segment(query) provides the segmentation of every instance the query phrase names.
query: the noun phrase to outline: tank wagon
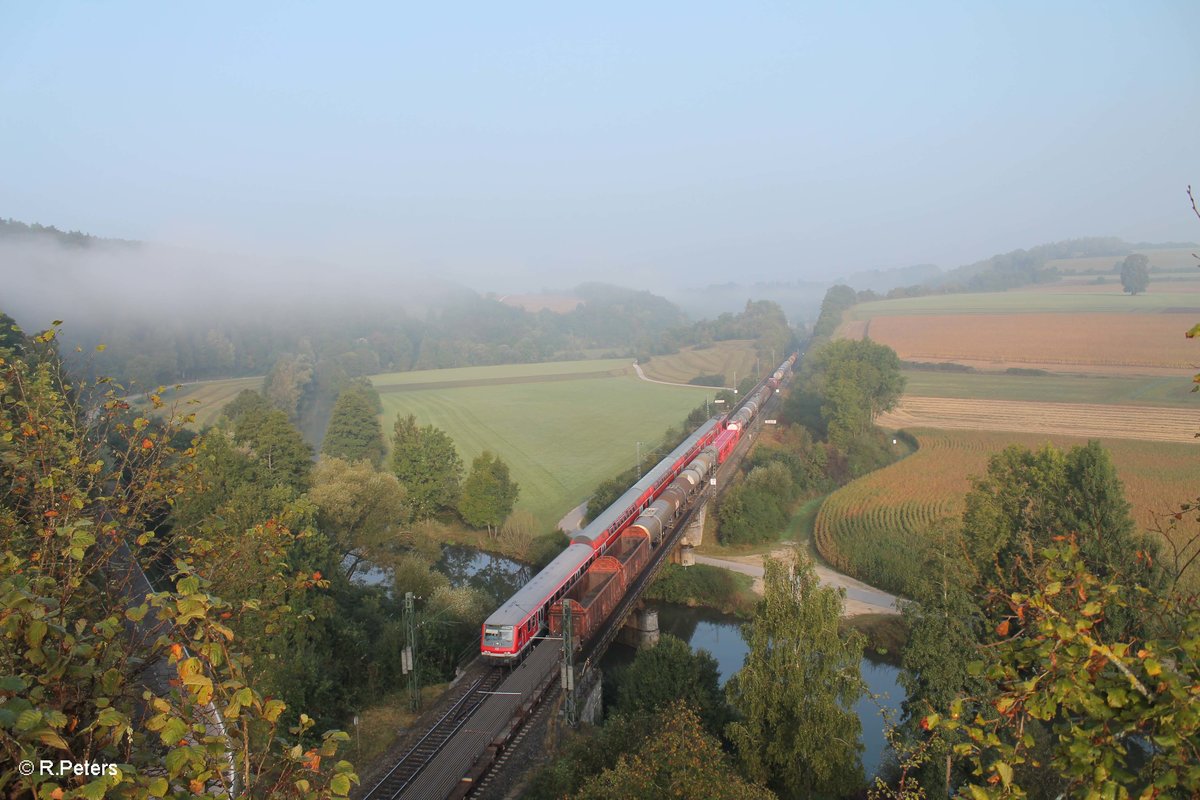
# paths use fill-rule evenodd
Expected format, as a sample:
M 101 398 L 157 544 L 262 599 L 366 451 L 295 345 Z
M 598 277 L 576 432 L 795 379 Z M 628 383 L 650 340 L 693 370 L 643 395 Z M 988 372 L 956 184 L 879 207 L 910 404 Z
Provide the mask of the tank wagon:
M 584 528 L 573 535 L 569 546 L 485 620 L 482 627 L 481 654 L 496 663 L 515 663 L 526 651 L 530 643 L 548 627 L 554 634 L 562 630 L 562 599 L 571 598 L 573 629 L 581 644 L 610 614 L 631 582 L 640 574 L 669 528 L 714 471 L 733 452 L 743 432 L 778 386 L 775 376 L 785 381 L 796 360 L 793 354 L 729 416 L 709 419 Z

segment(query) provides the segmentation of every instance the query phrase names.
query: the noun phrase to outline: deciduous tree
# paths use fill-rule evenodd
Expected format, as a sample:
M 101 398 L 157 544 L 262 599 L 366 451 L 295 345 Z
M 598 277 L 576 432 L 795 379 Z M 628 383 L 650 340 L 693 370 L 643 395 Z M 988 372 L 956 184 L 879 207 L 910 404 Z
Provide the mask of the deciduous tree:
M 474 459 L 470 473 L 463 485 L 458 507 L 459 513 L 468 524 L 476 528 L 497 529 L 510 513 L 519 494 L 519 486 L 511 478 L 508 466 L 503 460 L 488 451 L 484 452 Z
M 459 497 L 463 466 L 453 442 L 447 434 L 431 425 L 418 428 L 414 415 L 397 417 L 394 427 L 391 469 L 406 490 L 406 500 L 416 519 L 426 519 L 442 509 L 454 507 Z
M 1095 574 L 1073 537 L 1063 535 L 1041 551 L 1042 559 L 1030 566 L 1026 590 L 994 594 L 992 611 L 999 620 L 988 648 L 988 659 L 968 666 L 999 689 L 987 704 L 978 704 L 978 714 L 965 713 L 962 700 L 951 704 L 948 715 L 929 715 L 923 727 L 945 729 L 963 738 L 956 749 L 974 765 L 969 790 L 973 797 L 1025 797 L 1022 775 L 1049 771 L 1064 780 L 1067 797 L 1195 797 L 1200 791 L 1200 718 L 1195 699 L 1200 690 L 1200 611 L 1194 598 L 1155 599 L 1139 588 Z M 1165 636 L 1113 638 L 1102 633 L 1102 620 L 1118 606 L 1162 620 Z M 1043 725 L 1051 732 L 1048 745 L 1036 756 L 1031 731 Z
M 1150 282 L 1148 257 L 1143 254 L 1135 253 L 1126 257 L 1120 266 L 1120 273 L 1123 290 L 1127 293 L 1133 295 L 1146 291 Z
M 978 588 L 994 587 L 1007 592 L 1028 589 L 1019 582 L 1055 535 L 1076 534 L 1081 553 L 1095 574 L 1132 585 L 1140 585 L 1156 593 L 1164 589 L 1167 578 L 1157 563 L 1158 544 L 1135 531 L 1122 485 L 1108 456 L 1097 441 L 1064 453 L 1049 444 L 1036 452 L 1014 445 L 990 458 L 987 474 L 977 482 L 967 497 L 964 524 L 973 562 L 980 571 Z M 1104 620 L 1105 633 L 1118 637 L 1127 635 L 1139 622 L 1128 612 L 1115 608 Z
M 728 720 L 728 710 L 719 685 L 718 665 L 712 655 L 703 650 L 693 652 L 687 643 L 673 636 L 664 634 L 655 646 L 639 650 L 633 662 L 624 673 L 618 690 L 617 709 L 626 714 L 650 713 L 667 708 L 674 702 L 683 701 L 699 715 L 707 729 L 714 735 L 719 735 Z
M 728 732 L 744 772 L 754 780 L 764 781 L 782 797 L 800 798 L 849 792 L 862 785 L 860 724 L 852 706 L 864 689 L 859 667 L 863 650 L 861 635 L 853 632 L 844 639 L 838 629 L 843 599 L 838 590 L 820 586 L 810 560 L 799 554 L 792 563 L 766 558 L 764 596 L 748 629 L 749 650 L 744 666 L 726 687 L 730 702 L 741 718 L 729 726 Z
M 337 458 L 322 457 L 314 469 L 309 497 L 319 508 L 318 522 L 338 550 L 347 578 L 352 577 L 363 560 L 380 561 L 381 550 L 395 533 L 397 526 L 408 521 L 409 513 L 405 503 L 405 489 L 393 474 L 376 472 L 367 461 L 351 462 Z
M 655 728 L 640 748 L 619 758 L 616 765 L 589 779 L 575 796 L 576 800 L 625 800 L 629 798 L 673 797 L 683 800 L 769 800 L 774 796 L 767 789 L 747 782 L 732 767 L 718 740 L 705 731 L 696 713 L 685 704 L 676 702 L 658 713 Z
M 336 758 L 342 732 L 316 735 L 306 714 L 284 716 L 286 704 L 267 695 L 253 679 L 244 644 L 228 623 L 235 614 L 255 613 L 274 624 L 290 613 L 268 596 L 253 609 L 221 599 L 196 567 L 207 558 L 196 539 L 174 533 L 173 560 L 159 592 L 147 586 L 141 569 L 159 556 L 151 529 L 180 491 L 190 468 L 191 447 L 177 453 L 171 443 L 184 420 L 174 419 L 160 425 L 134 414 L 114 391 L 91 407 L 80 398 L 96 397 L 93 388 L 68 379 L 54 358 L 32 360 L 5 348 L 0 355 L 0 471 L 5 490 L 0 496 L 0 749 L 4 763 L 60 761 L 120 764 L 114 775 L 24 775 L 11 768 L 0 779 L 6 796 L 156 799 L 175 795 L 304 798 L 345 797 L 355 779 L 351 765 Z M 299 593 L 314 579 L 304 575 L 297 586 L 272 558 L 277 583 Z M 36 336 L 32 350 L 52 348 L 55 331 Z M 160 412 L 163 401 L 152 392 L 149 401 Z M 276 526 L 269 539 L 287 535 Z

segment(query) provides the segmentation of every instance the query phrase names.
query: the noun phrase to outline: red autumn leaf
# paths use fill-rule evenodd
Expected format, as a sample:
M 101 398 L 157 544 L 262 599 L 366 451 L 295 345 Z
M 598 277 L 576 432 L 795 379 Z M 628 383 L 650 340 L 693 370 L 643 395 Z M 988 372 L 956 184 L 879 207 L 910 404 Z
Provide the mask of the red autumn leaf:
M 147 450 L 152 449 L 154 445 L 152 441 L 148 438 L 144 438 L 142 442 L 141 446 L 143 450 Z
M 1008 620 L 1003 620 L 996 628 L 996 632 L 999 636 L 1004 637 L 1009 634 L 1010 625 Z

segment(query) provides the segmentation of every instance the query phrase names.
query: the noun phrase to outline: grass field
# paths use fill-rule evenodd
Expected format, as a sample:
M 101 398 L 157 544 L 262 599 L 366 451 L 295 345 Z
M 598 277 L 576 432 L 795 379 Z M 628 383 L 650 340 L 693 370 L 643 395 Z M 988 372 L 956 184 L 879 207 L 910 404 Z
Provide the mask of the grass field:
M 813 534 L 821 555 L 835 567 L 881 588 L 904 592 L 903 578 L 918 568 L 914 560 L 930 530 L 942 520 L 956 526 L 962 518 L 964 496 L 970 488 L 971 476 L 985 473 L 988 457 L 1012 443 L 1036 449 L 1049 440 L 1061 448 L 1085 444 L 1087 440 L 1068 436 L 922 429 L 912 430 L 922 447 L 908 458 L 859 479 L 830 494 L 817 513 Z M 1196 475 L 1200 475 L 1200 445 L 1118 440 L 1102 441 L 1114 461 L 1138 528 L 1151 528 L 1156 514 L 1174 511 L 1180 503 L 1197 495 Z
M 194 413 L 196 417 L 193 427 L 199 429 L 214 423 L 225 405 L 231 401 L 242 391 L 248 389 L 258 391 L 262 389 L 264 378 L 260 376 L 252 377 L 197 382 L 182 385 L 178 391 L 168 390 L 162 397 L 169 407 L 176 403 L 178 413 Z
M 1156 267 L 1161 270 L 1170 270 L 1196 266 L 1198 262 L 1193 255 L 1199 248 L 1139 250 L 1133 251 L 1146 255 L 1152 267 Z M 1046 262 L 1046 266 L 1056 268 L 1061 272 L 1092 271 L 1114 271 L 1115 267 L 1124 261 L 1124 256 L 1104 256 L 1066 259 L 1057 259 Z
M 1079 276 L 1065 278 L 1059 281 L 1040 287 L 1039 291 L 1053 293 L 1058 292 L 1071 293 L 1112 293 L 1121 286 L 1119 276 L 1108 276 L 1103 284 L 1096 284 L 1093 277 Z M 1156 294 L 1194 294 L 1200 292 L 1200 269 L 1190 273 L 1158 273 L 1151 276 L 1151 287 Z M 1189 303 L 1193 303 L 1195 298 L 1188 298 Z
M 552 527 L 566 512 L 586 498 L 599 482 L 634 464 L 640 441 L 643 453 L 656 444 L 666 428 L 679 424 L 690 410 L 704 401 L 704 394 L 695 390 L 649 383 L 630 376 L 587 377 L 607 362 L 573 362 L 579 378 L 567 380 L 557 371 L 559 379 L 522 383 L 530 368 L 554 368 L 548 364 L 476 369 L 469 371 L 480 385 L 462 385 L 465 370 L 438 370 L 446 376 L 446 388 L 404 389 L 405 385 L 427 385 L 433 382 L 429 373 L 374 377 L 383 401 L 382 423 L 388 436 L 397 414 L 414 414 L 421 424 L 434 424 L 452 436 L 467 467 L 484 448 L 499 454 L 508 464 L 521 489 L 517 506 L 531 511 L 545 528 Z M 505 370 L 516 383 L 493 383 Z
M 1177 314 L 1032 313 L 994 314 L 928 314 L 900 316 L 881 316 L 870 320 L 865 332 L 872 340 L 892 347 L 903 361 L 948 361 L 996 369 L 1019 366 L 1100 372 L 1109 367 L 1188 371 L 1200 358 L 1200 350 L 1181 334 L 1192 324 L 1193 315 Z
M 1089 403 L 1179 407 L 1200 410 L 1200 394 L 1191 392 L 1192 383 L 1188 377 L 1164 377 L 1068 374 L 1052 374 L 1032 376 L 976 372 L 970 373 L 915 369 L 902 370 L 906 380 L 906 393 L 917 396 L 930 397 Z
M 674 355 L 656 356 L 642 366 L 646 376 L 655 380 L 683 383 L 702 375 L 720 374 L 724 376 L 726 386 L 735 385 L 735 375 L 738 380 L 754 373 L 756 365 L 756 354 L 751 340 L 729 340 L 715 343 L 711 346 L 701 349 L 687 348 Z
M 1153 281 L 1145 294 L 1126 296 L 1115 282 L 1108 293 L 1052 291 L 1025 289 L 1002 292 L 951 294 L 886 300 L 857 304 L 846 312 L 846 321 L 871 319 L 876 317 L 930 314 L 945 314 L 1083 313 L 1155 313 L 1168 309 L 1186 311 L 1200 317 L 1200 299 L 1192 295 L 1181 297 L 1172 292 L 1157 291 Z M 1180 334 L 1191 324 L 1180 328 Z
M 555 376 L 575 376 L 588 373 L 631 371 L 632 359 L 585 360 L 455 368 L 388 373 L 371 376 L 371 381 L 380 392 L 385 392 L 391 387 L 404 387 L 448 383 L 473 383 L 477 384 L 510 381 L 517 378 L 551 378 Z

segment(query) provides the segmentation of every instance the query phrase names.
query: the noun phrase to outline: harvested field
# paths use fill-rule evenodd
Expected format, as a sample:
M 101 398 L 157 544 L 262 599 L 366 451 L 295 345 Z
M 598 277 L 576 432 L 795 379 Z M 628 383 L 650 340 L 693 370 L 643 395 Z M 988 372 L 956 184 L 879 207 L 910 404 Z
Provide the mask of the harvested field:
M 877 425 L 891 429 L 920 427 L 962 430 L 1026 432 L 1041 435 L 1054 434 L 1107 439 L 1132 439 L 1148 441 L 1191 443 L 1200 453 L 1200 444 L 1192 437 L 1200 427 L 1200 416 L 1195 409 L 1025 401 L 921 397 L 905 395 L 895 410 L 878 417 Z
M 175 405 L 177 412 L 182 414 L 195 413 L 195 419 L 192 427 L 199 429 L 215 423 L 225 405 L 231 401 L 244 389 L 259 391 L 263 388 L 264 376 L 203 381 L 180 385 L 178 390 L 169 389 L 162 397 L 169 407 Z
M 723 374 L 727 386 L 733 386 L 735 374 L 738 380 L 754 374 L 757 357 L 751 340 L 726 340 L 701 348 L 686 348 L 675 354 L 654 357 L 642 366 L 646 376 L 654 380 L 676 383 L 684 383 L 703 375 Z M 780 354 L 778 359 L 782 361 L 784 354 Z
M 1095 372 L 1110 368 L 1187 371 L 1200 360 L 1200 352 L 1192 341 L 1183 336 L 1189 318 L 1174 314 L 1116 314 L 1094 313 L 1067 314 L 1027 313 L 1023 314 L 936 314 L 876 317 L 870 321 L 869 334 L 873 340 L 891 346 L 903 360 L 931 362 L 950 361 L 976 366 L 998 368 L 1020 366 L 1062 369 L 1086 367 Z
M 835 567 L 869 583 L 891 591 L 905 592 L 905 578 L 920 566 L 915 562 L 932 530 L 939 524 L 958 525 L 964 508 L 963 500 L 971 485 L 971 477 L 985 474 L 989 456 L 1012 444 L 1035 448 L 1050 442 L 1062 449 L 1085 444 L 1087 439 L 1058 435 L 912 429 L 921 446 L 914 455 L 859 479 L 832 493 L 820 508 L 814 526 L 814 539 L 822 556 Z M 1158 517 L 1197 495 L 1196 476 L 1200 474 L 1200 445 L 1103 439 L 1125 488 L 1135 522 L 1142 529 L 1152 529 Z

